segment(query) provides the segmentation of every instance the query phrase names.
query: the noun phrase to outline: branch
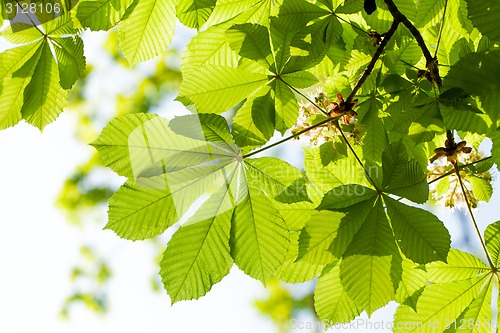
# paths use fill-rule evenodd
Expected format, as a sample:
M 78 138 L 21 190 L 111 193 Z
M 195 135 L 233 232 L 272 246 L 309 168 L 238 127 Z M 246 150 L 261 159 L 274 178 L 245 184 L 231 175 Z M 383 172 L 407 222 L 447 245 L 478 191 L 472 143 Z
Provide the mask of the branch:
M 399 24 L 401 20 L 395 17 L 390 29 L 384 34 L 384 37 L 376 51 L 367 67 L 364 71 L 362 75 L 357 82 L 350 95 L 346 98 L 346 103 L 350 103 L 353 101 L 354 97 L 363 84 L 371 73 L 376 63 L 382 54 L 385 48 L 389 41 L 396 31 Z
M 457 166 L 460 170 L 461 170 L 469 166 L 477 164 L 484 161 L 488 160 L 492 158 L 492 156 L 488 156 L 481 159 L 480 160 L 465 164 Z M 443 174 L 436 178 L 428 182 L 429 185 L 446 177 L 456 172 L 453 170 L 452 170 L 448 172 Z
M 400 22 L 404 24 L 416 40 L 426 60 L 426 66 L 429 70 L 433 79 L 440 88 L 442 84 L 442 80 L 439 74 L 437 63 L 437 58 L 432 56 L 429 50 L 426 45 L 424 40 L 422 36 L 418 30 L 409 20 L 405 15 L 401 13 L 393 1 L 394 0 L 384 0 L 385 4 L 387 5 L 388 9 L 395 20 L 400 20 Z

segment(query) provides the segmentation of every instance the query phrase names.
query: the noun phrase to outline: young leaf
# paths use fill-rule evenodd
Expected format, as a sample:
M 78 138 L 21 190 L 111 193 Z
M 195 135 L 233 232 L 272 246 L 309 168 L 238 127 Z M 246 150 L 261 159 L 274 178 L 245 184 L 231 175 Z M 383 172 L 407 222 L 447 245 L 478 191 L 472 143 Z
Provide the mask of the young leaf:
M 325 194 L 321 203 L 317 208 L 319 210 L 329 209 L 332 210 L 346 208 L 353 205 L 370 199 L 376 196 L 376 192 L 374 190 L 361 185 L 355 184 L 350 184 L 348 185 L 343 185 L 335 188 Z
M 309 281 L 320 275 L 326 264 L 317 264 L 303 260 L 296 260 L 298 253 L 298 243 L 299 233 L 294 231 L 291 235 L 291 245 L 284 261 L 275 273 L 275 276 L 281 280 L 288 283 L 300 283 Z
M 314 295 L 314 307 L 319 318 L 323 320 L 327 320 L 331 323 L 341 323 L 350 321 L 360 314 L 360 311 L 356 305 L 346 292 L 341 283 L 340 276 L 340 267 L 337 262 L 325 268 L 318 280 Z
M 394 234 L 402 251 L 406 257 L 417 263 L 423 264 L 438 260 L 445 261 L 447 257 L 451 241 L 449 233 L 441 221 L 428 211 L 414 207 L 408 206 L 386 196 L 384 196 L 384 200 L 387 207 L 387 213 L 390 219 Z
M 203 217 L 196 217 L 193 224 L 188 220 L 172 237 L 160 263 L 162 280 L 173 303 L 181 300 L 196 299 L 206 294 L 212 286 L 228 274 L 233 262 L 230 255 L 229 242 L 231 221 L 233 210 L 220 211 L 216 201 L 213 211 L 209 214 L 209 218 L 203 221 Z M 204 205 L 213 205 L 208 200 Z M 228 192 L 219 194 L 225 196 Z M 222 187 L 219 191 L 225 191 Z
M 260 195 L 258 189 L 253 186 L 249 186 L 249 191 L 248 195 L 241 204 L 236 207 L 231 227 L 231 254 L 239 268 L 252 277 L 264 282 L 273 275 L 284 261 L 290 246 L 290 235 L 281 217 L 270 201 L 266 196 Z
M 91 145 L 98 151 L 105 165 L 110 168 L 118 174 L 132 179 L 134 175 L 130 158 L 129 138 L 130 134 L 144 123 L 156 117 L 157 115 L 140 113 L 135 113 L 128 115 L 124 115 L 116 118 L 109 122 L 100 135 Z
M 500 221 L 497 221 L 487 226 L 484 234 L 486 246 L 491 257 L 495 265 L 498 266 L 500 259 Z
M 165 50 L 170 43 L 174 33 L 175 25 L 175 2 L 171 0 L 142 0 L 138 2 L 133 11 L 127 18 L 120 23 L 118 33 L 120 46 L 123 53 L 131 66 L 150 59 L 158 55 Z
M 468 16 L 474 25 L 482 34 L 486 36 L 493 41 L 500 41 L 500 33 L 498 27 L 498 21 L 500 18 L 500 5 L 498 2 L 491 0 L 466 0 L 469 15 Z
M 202 27 L 209 17 L 213 10 L 215 6 L 216 2 L 215 0 L 205 0 L 201 1 L 195 0 L 182 0 L 177 2 L 176 8 L 177 18 L 179 18 L 179 21 L 188 27 L 198 29 L 198 30 Z
M 199 68 L 197 71 L 191 71 L 187 72 L 183 79 L 178 99 L 186 105 L 194 104 L 199 112 L 204 113 L 221 113 L 226 111 L 252 94 L 258 89 L 267 83 L 268 79 L 266 75 L 259 73 L 254 73 L 235 68 L 218 66 L 207 65 Z
M 427 201 L 429 190 L 425 175 L 422 169 L 415 160 L 408 161 L 408 157 L 405 146 L 402 141 L 398 141 L 391 144 L 387 147 L 382 156 L 383 182 L 383 189 L 387 192 L 394 194 L 399 195 L 418 203 L 423 203 Z
M 337 230 L 340 224 L 341 219 L 344 214 L 336 212 L 326 211 L 323 211 L 313 214 L 300 233 L 299 242 L 299 251 L 296 260 L 299 261 L 307 261 L 316 264 L 330 264 L 334 259 L 333 255 L 328 250 L 337 234 Z
M 128 9 L 134 2 L 134 0 L 80 0 L 80 1 L 76 10 L 76 17 L 82 26 L 90 29 L 94 31 L 101 30 L 108 30 L 115 26 L 123 17 Z
M 141 240 L 154 237 L 161 234 L 170 226 L 176 222 L 179 217 L 177 213 L 172 194 L 166 183 L 163 189 L 155 188 L 144 188 L 137 185 L 131 181 L 127 181 L 109 200 L 108 221 L 104 229 L 111 229 L 119 236 L 126 239 L 137 240 Z

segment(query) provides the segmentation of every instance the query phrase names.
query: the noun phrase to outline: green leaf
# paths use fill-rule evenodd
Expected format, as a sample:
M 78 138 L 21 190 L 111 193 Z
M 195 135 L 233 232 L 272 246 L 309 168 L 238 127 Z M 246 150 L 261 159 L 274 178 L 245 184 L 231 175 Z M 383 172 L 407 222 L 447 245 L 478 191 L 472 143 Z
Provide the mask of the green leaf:
M 430 332 L 443 331 L 466 330 L 470 332 L 489 332 L 491 327 L 491 301 L 492 277 L 489 273 L 489 267 L 476 257 L 472 255 L 458 250 L 452 249 L 449 253 L 446 263 L 439 262 L 431 263 L 426 266 L 428 283 L 419 298 L 415 310 L 403 305 L 395 313 L 395 326 L 400 332 L 417 331 Z M 405 326 L 400 324 L 409 323 L 420 323 L 416 326 Z
M 260 195 L 258 189 L 250 186 L 248 195 L 241 204 L 236 207 L 231 227 L 231 254 L 239 268 L 252 277 L 264 282 L 273 275 L 284 261 L 290 246 L 290 234 L 277 210 L 273 206 L 271 201 L 264 196 Z
M 342 260 L 340 267 L 340 277 L 343 287 L 346 291 L 347 295 L 353 300 L 357 308 L 364 310 L 370 315 L 375 311 L 385 305 L 395 297 L 394 290 L 391 279 L 392 263 L 392 256 L 353 255 Z
M 160 264 L 161 269 L 160 274 L 173 303 L 181 300 L 196 299 L 206 294 L 212 286 L 228 274 L 233 262 L 230 255 L 229 242 L 231 221 L 233 210 L 229 210 L 222 212 L 218 211 L 220 201 L 214 203 L 209 200 L 203 205 L 210 205 L 215 209 L 209 218 L 203 221 L 203 217 L 195 218 L 192 224 L 189 220 L 175 233 L 170 241 Z M 225 196 L 228 192 L 219 194 Z M 211 198 L 218 198 L 218 195 Z
M 231 67 L 237 67 L 238 63 L 238 55 L 230 47 L 226 37 L 226 30 L 231 26 L 228 24 L 221 24 L 223 25 L 211 27 L 204 31 L 202 31 L 191 39 L 184 52 L 183 55 L 181 67 L 184 75 L 189 71 L 198 71 L 199 68 L 208 65 L 215 65 Z
M 271 199 L 273 199 L 284 191 L 297 180 L 302 176 L 299 170 L 286 162 L 276 158 L 268 157 L 262 157 L 264 158 L 245 159 L 246 174 L 248 182 L 254 186 L 256 191 L 263 193 Z
M 360 124 L 366 132 L 363 141 L 363 157 L 368 161 L 374 161 L 372 162 L 380 161 L 382 153 L 388 143 L 388 139 L 385 127 L 379 113 L 382 108 L 382 103 L 373 96 L 371 96 L 368 100 L 360 104 L 357 111 L 360 116 Z
M 200 114 L 196 115 L 189 115 L 180 117 L 176 117 L 169 122 L 169 127 L 176 133 L 183 136 L 197 140 L 204 141 L 216 144 L 220 149 L 227 149 L 237 154 L 239 151 L 232 141 L 233 141 L 231 134 L 230 134 L 227 122 L 223 117 L 213 114 Z
M 348 246 L 342 257 L 340 265 L 340 275 L 343 287 L 360 309 L 366 310 L 369 315 L 395 298 L 395 290 L 399 284 L 402 272 L 401 262 L 402 260 L 386 215 L 381 200 L 377 200 L 367 216 L 365 212 L 359 219 L 357 229 L 354 233 Z M 340 228 L 336 241 L 343 236 Z M 345 226 L 343 218 L 341 228 Z M 374 200 L 368 200 L 368 204 Z M 350 218 L 356 218 L 351 215 Z
M 500 87 L 500 50 L 494 50 L 475 53 L 470 53 L 461 58 L 449 71 L 443 83 L 444 86 L 451 87 L 457 87 L 462 88 L 465 92 L 474 96 L 479 96 L 482 107 L 486 113 L 494 122 L 499 119 L 498 111 L 498 106 L 500 103 L 499 95 L 495 93 Z M 484 78 L 488 78 L 486 81 Z
M 248 99 L 237 112 L 233 119 L 232 128 L 235 142 L 241 149 L 250 150 L 259 147 L 265 144 L 273 135 L 275 127 L 275 104 L 272 98 L 269 87 L 264 87 L 264 95 L 258 95 Z
M 360 311 L 356 305 L 346 292 L 341 283 L 340 276 L 340 267 L 337 263 L 329 266 L 325 269 L 318 280 L 314 294 L 314 307 L 319 318 L 324 321 L 326 320 L 332 323 L 342 323 L 351 321 L 360 314 Z
M 275 200 L 286 204 L 290 204 L 307 201 L 312 203 L 312 202 L 307 193 L 307 179 L 303 178 L 300 178 L 295 181 L 279 194 L 275 196 Z
M 473 255 L 456 249 L 450 249 L 447 257 L 446 262 L 434 262 L 426 265 L 427 276 L 427 280 L 432 283 L 447 283 L 451 282 L 471 279 L 479 275 L 483 275 L 489 272 L 489 267 L 483 263 L 480 259 Z
M 471 188 L 474 195 L 478 200 L 482 201 L 489 202 L 490 199 L 493 193 L 493 188 L 490 181 L 473 175 L 471 175 L 466 177 L 466 180 L 471 184 Z
M 304 167 L 308 178 L 314 186 L 325 192 L 326 192 L 337 186 L 351 184 L 358 184 L 366 186 L 370 186 L 363 171 L 357 164 L 354 154 L 350 154 L 330 163 L 326 166 L 324 166 L 321 156 L 320 148 L 304 148 Z M 354 147 L 358 155 L 362 155 L 360 147 Z
M 84 54 L 83 43 L 82 38 L 76 37 L 71 39 L 70 38 L 58 39 L 57 44 L 62 47 L 54 47 L 56 56 L 58 60 L 58 70 L 60 78 L 60 84 L 63 89 L 71 89 L 74 84 L 78 79 L 83 77 L 86 65 Z
M 329 209 L 332 210 L 345 208 L 353 205 L 370 199 L 376 196 L 377 194 L 374 190 L 361 185 L 355 184 L 349 184 L 337 187 L 326 193 L 321 203 L 317 208 L 319 210 Z
M 299 242 L 298 246 L 299 250 L 296 260 L 299 261 L 305 261 L 316 264 L 330 264 L 335 258 L 328 250 L 337 234 L 337 230 L 344 214 L 335 212 L 325 211 L 314 213 L 300 233 Z
M 226 111 L 252 94 L 267 82 L 267 76 L 259 73 L 252 73 L 244 70 L 228 67 L 207 65 L 196 70 L 185 73 L 179 94 L 178 100 L 180 100 L 186 105 L 195 104 L 198 112 L 205 113 L 221 113 Z
M 489 253 L 495 265 L 498 266 L 500 259 L 500 221 L 497 221 L 489 225 L 488 225 L 484 233 L 485 242 Z
M 261 25 L 247 23 L 232 26 L 226 33 L 227 39 L 231 48 L 241 56 L 253 60 L 257 62 L 265 68 L 269 68 L 271 66 L 272 56 L 269 40 L 269 34 L 267 28 Z
M 400 283 L 396 293 L 395 299 L 398 303 L 410 306 L 412 309 L 416 310 L 417 302 L 420 291 L 425 287 L 427 283 L 426 274 L 425 270 L 420 266 L 408 259 L 403 259 L 402 266 L 403 270 Z
M 127 18 L 121 22 L 118 29 L 120 46 L 123 53 L 131 66 L 137 63 L 148 60 L 162 53 L 170 43 L 174 34 L 175 24 L 175 5 L 174 1 L 168 0 L 141 0 Z
M 298 104 L 292 91 L 287 85 L 280 80 L 273 81 L 273 87 L 275 103 L 275 108 L 276 112 L 275 117 L 275 128 L 283 134 L 296 123 L 298 115 Z
M 86 28 L 90 28 L 92 31 L 103 30 L 108 30 L 115 26 L 123 17 L 128 9 L 134 2 L 134 0 L 80 0 L 76 12 L 76 17 L 82 26 Z
M 118 174 L 130 178 L 134 178 L 134 173 L 132 169 L 132 164 L 130 160 L 129 141 L 130 134 L 144 123 L 156 117 L 157 115 L 140 113 L 135 113 L 118 117 L 109 122 L 100 135 L 91 145 L 97 149 L 105 165 L 110 168 Z
M 423 264 L 438 260 L 445 261 L 447 257 L 451 241 L 449 233 L 441 221 L 431 213 L 425 210 L 405 205 L 384 195 L 384 200 L 387 207 L 387 213 L 390 219 L 394 234 L 402 251 L 406 257 L 417 263 Z
M 42 130 L 49 124 L 55 120 L 63 110 L 68 98 L 68 92 L 61 87 L 59 83 L 59 70 L 53 57 L 48 43 L 44 43 L 40 48 L 41 54 L 33 73 L 33 76 L 29 84 L 25 86 L 24 97 L 24 102 L 21 112 L 23 117 L 26 121 Z
M 178 1 L 176 7 L 177 17 L 179 21 L 188 27 L 198 29 L 198 30 L 202 27 L 209 17 L 213 10 L 215 6 L 216 2 L 215 0 L 182 0 Z
M 433 24 L 437 23 L 440 18 L 438 16 L 443 9 L 445 5 L 445 0 L 422 0 L 417 3 L 417 8 L 416 15 L 415 24 L 417 28 L 426 26 L 428 24 Z
M 165 180 L 164 189 L 156 188 L 146 188 L 138 186 L 131 181 L 128 181 L 113 195 L 109 201 L 108 222 L 104 229 L 111 229 L 120 237 L 133 240 L 141 240 L 154 237 L 161 234 L 170 226 L 175 223 L 178 217 L 172 194 Z
M 493 0 L 466 0 L 467 4 L 467 8 L 469 13 L 468 17 L 479 31 L 493 41 L 500 41 L 500 33 L 498 29 L 498 21 L 500 18 L 500 4 Z
M 291 235 L 291 245 L 284 262 L 278 269 L 275 274 L 276 277 L 285 282 L 290 283 L 300 283 L 309 281 L 320 275 L 325 265 L 312 263 L 305 260 L 296 260 L 298 253 L 298 243 L 299 233 L 294 231 Z
M 423 203 L 427 201 L 429 190 L 426 180 L 426 176 L 421 168 L 416 161 L 412 160 L 408 161 L 406 149 L 402 141 L 392 143 L 388 146 L 382 155 L 383 181 L 383 189 L 387 192 L 404 197 L 418 203 Z
M 223 22 L 265 24 L 269 21 L 269 14 L 271 13 L 274 3 L 270 0 L 218 0 L 212 14 L 208 20 L 206 25 L 210 26 L 219 24 Z
M 484 275 L 470 279 L 442 284 L 435 284 L 427 286 L 424 290 L 418 301 L 416 311 L 407 306 L 400 306 L 397 310 L 395 315 L 394 332 L 441 332 L 453 325 L 456 319 L 457 325 L 461 325 L 458 319 L 462 312 L 472 305 L 486 282 L 486 276 Z M 408 325 L 408 323 L 417 323 L 414 325 Z

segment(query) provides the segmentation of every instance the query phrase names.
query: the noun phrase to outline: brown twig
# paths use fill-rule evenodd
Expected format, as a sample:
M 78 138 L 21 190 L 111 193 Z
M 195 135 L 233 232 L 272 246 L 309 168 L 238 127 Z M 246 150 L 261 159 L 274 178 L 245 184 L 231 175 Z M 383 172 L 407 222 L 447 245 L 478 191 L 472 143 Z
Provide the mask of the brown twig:
M 413 36 L 421 50 L 426 60 L 426 66 L 430 72 L 433 79 L 440 88 L 442 84 L 442 80 L 439 74 L 437 58 L 432 56 L 429 50 L 426 45 L 424 40 L 422 36 L 418 30 L 409 20 L 405 15 L 401 13 L 393 1 L 394 0 L 384 0 L 385 4 L 387 5 L 388 9 L 395 20 L 400 20 L 401 23 L 403 23 Z
M 346 103 L 351 103 L 353 100 L 357 92 L 361 87 L 371 73 L 374 68 L 376 63 L 382 54 L 385 48 L 389 41 L 396 31 L 398 26 L 401 21 L 395 17 L 390 29 L 384 34 L 384 37 L 381 42 L 367 67 L 364 71 L 362 75 L 358 80 L 352 91 L 346 100 Z

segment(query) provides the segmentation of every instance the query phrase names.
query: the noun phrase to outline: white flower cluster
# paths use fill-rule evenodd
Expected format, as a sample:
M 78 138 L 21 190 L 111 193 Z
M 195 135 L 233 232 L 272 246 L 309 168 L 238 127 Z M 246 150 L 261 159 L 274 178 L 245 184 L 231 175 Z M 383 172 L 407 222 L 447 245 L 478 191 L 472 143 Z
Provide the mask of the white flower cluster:
M 337 95 L 338 103 L 330 101 L 328 95 L 322 88 L 318 88 L 315 94 L 309 94 L 309 101 L 304 103 L 300 102 L 299 114 L 296 125 L 292 129 L 293 134 L 303 131 L 329 117 L 333 117 L 338 116 L 337 121 L 348 138 L 351 138 L 355 143 L 359 142 L 362 136 L 362 132 L 357 120 L 357 115 L 355 111 L 351 110 L 343 111 L 342 106 L 346 104 L 340 94 Z M 301 134 L 299 138 L 303 140 L 306 145 L 313 147 L 318 147 L 327 142 L 332 141 L 335 137 L 340 135 L 334 120 L 313 128 Z
M 457 176 L 451 164 L 445 158 L 441 158 L 428 165 L 428 180 L 429 182 L 442 176 L 448 172 L 453 171 L 450 175 L 439 180 L 431 183 L 429 188 L 431 197 L 436 203 L 445 207 L 463 209 L 467 208 L 466 201 Z M 474 194 L 472 185 L 467 177 L 478 177 L 491 183 L 492 179 L 491 173 L 488 171 L 471 175 L 463 169 L 460 172 L 460 176 L 464 185 L 466 196 L 472 208 L 477 208 L 479 200 Z M 462 165 L 472 164 L 483 159 L 484 155 L 473 149 L 469 154 L 458 154 L 458 162 Z

